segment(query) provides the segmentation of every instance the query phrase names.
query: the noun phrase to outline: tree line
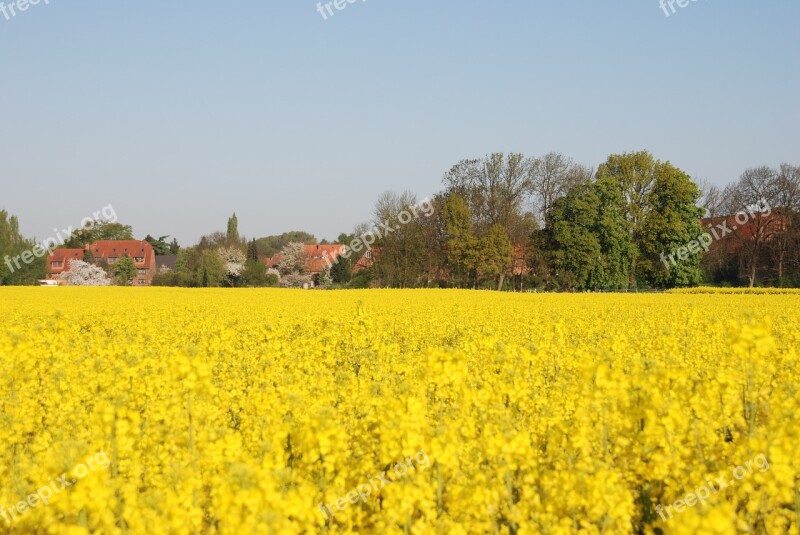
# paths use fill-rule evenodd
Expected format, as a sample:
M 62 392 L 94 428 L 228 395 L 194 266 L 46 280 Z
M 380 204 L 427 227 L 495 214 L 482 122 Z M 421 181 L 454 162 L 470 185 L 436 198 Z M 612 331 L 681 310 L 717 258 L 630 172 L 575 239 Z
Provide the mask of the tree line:
M 593 170 L 556 151 L 540 157 L 500 153 L 459 161 L 443 176 L 442 189 L 431 197 L 432 215 L 417 214 L 377 238 L 367 249 L 334 262 L 321 273 L 305 273 L 305 245 L 319 243 L 311 233 L 296 231 L 249 240 L 239 234 L 236 213 L 230 217 L 225 231 L 205 235 L 193 246 L 181 248 L 176 239 L 145 237 L 158 255 L 177 255 L 174 267 L 157 273 L 153 285 L 204 287 L 314 286 L 328 288 L 398 287 L 441 287 L 527 291 L 601 291 L 659 289 L 707 284 L 727 286 L 800 286 L 800 167 L 785 163 L 776 168 L 763 166 L 745 170 L 738 179 L 723 188 L 696 180 L 668 161 L 660 161 L 647 151 L 611 155 Z M 412 192 L 386 192 L 376 200 L 371 219 L 338 236 L 335 242 L 346 246 L 391 221 L 418 200 Z M 63 247 L 81 248 L 97 240 L 132 239 L 132 227 L 120 223 L 98 222 L 73 234 Z M 17 218 L 0 210 L 0 258 L 31 249 L 36 243 L 20 234 Z M 39 259 L 17 271 L 0 262 L 0 284 L 32 284 L 45 276 L 45 260 Z M 113 266 L 98 266 L 125 285 L 136 267 L 122 259 Z M 268 270 L 263 260 L 281 252 L 282 263 Z M 88 250 L 86 262 L 95 264 Z M 748 221 L 735 221 L 744 214 Z
M 693 180 L 686 172 L 668 162 L 658 160 L 646 151 L 611 155 L 593 171 L 556 152 L 539 157 L 498 153 L 457 163 L 443 177 L 443 189 L 433 196 L 436 217 L 419 218 L 376 244 L 375 262 L 369 274 L 373 286 L 402 287 L 449 287 L 509 290 L 598 291 L 660 289 L 708 284 L 800 286 L 800 167 L 783 163 L 779 168 L 759 167 L 744 171 L 739 179 L 723 189 Z M 700 224 L 706 218 L 717 219 L 751 213 L 752 218 L 745 226 L 714 243 L 708 252 L 695 245 L 713 223 Z M 374 221 L 380 221 L 415 199 L 412 193 L 387 193 L 375 204 Z M 672 262 L 664 263 L 664 254 L 674 253 Z

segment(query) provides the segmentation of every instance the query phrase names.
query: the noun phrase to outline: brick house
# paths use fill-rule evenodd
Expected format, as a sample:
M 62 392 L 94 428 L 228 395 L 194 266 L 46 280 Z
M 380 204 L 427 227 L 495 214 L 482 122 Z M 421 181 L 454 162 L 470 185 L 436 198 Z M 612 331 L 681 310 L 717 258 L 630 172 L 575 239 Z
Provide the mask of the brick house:
M 311 245 L 305 245 L 306 261 L 304 272 L 311 274 L 319 274 L 328 269 L 334 264 L 345 249 L 346 246 L 339 244 L 313 244 Z M 372 265 L 372 252 L 368 249 L 366 252 L 352 253 L 350 258 L 356 260 L 353 270 L 358 271 L 366 269 Z M 281 253 L 277 253 L 271 257 L 262 259 L 267 268 L 277 268 L 282 258 Z
M 724 278 L 730 282 L 758 282 L 776 275 L 772 272 L 774 267 L 770 253 L 780 239 L 785 236 L 789 228 L 789 219 L 785 216 L 775 213 L 761 213 L 747 214 L 743 212 L 737 215 L 730 215 L 700 219 L 701 227 L 712 239 L 708 252 L 702 258 L 703 267 L 716 278 Z
M 59 275 L 69 270 L 71 260 L 78 260 L 83 261 L 85 252 L 84 249 L 55 249 L 48 257 L 46 266 L 47 270 L 46 279 L 55 279 Z
M 111 267 L 122 257 L 126 255 L 132 258 L 138 272 L 133 280 L 133 286 L 150 286 L 153 277 L 157 272 L 157 267 L 155 251 L 147 241 L 141 240 L 101 240 L 88 245 L 83 249 L 56 249 L 47 258 L 47 278 L 52 279 L 69 269 L 70 260 L 83 260 L 87 250 L 93 255 L 96 265 L 102 262 Z

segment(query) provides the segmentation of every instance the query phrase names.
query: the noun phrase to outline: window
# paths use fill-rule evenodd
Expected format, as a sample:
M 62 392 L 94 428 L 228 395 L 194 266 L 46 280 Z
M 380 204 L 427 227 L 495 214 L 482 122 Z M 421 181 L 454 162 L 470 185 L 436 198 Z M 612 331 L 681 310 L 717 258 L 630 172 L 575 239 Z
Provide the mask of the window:
M 118 259 L 118 257 L 109 257 L 107 262 L 108 262 L 109 265 L 116 263 Z
M 141 275 L 142 275 L 146 274 L 147 270 L 145 269 L 138 269 L 138 273 Z
M 371 250 L 367 250 L 365 256 L 367 259 L 371 259 L 372 257 L 372 252 Z
M 55 268 L 62 268 L 63 266 L 63 261 L 53 261 L 52 263 L 52 267 Z
M 139 285 L 146 285 L 146 279 L 139 279 L 138 282 Z
M 143 263 L 144 261 L 144 257 L 135 257 L 135 262 L 138 263 Z

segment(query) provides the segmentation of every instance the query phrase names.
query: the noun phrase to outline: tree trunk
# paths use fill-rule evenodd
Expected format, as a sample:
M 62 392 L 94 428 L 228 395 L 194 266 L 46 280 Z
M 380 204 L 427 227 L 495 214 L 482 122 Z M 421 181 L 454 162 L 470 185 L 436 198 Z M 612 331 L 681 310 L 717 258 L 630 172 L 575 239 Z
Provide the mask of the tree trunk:
M 501 291 L 502 289 L 505 277 L 505 273 L 501 273 L 500 276 L 499 280 L 498 287 L 497 291 Z

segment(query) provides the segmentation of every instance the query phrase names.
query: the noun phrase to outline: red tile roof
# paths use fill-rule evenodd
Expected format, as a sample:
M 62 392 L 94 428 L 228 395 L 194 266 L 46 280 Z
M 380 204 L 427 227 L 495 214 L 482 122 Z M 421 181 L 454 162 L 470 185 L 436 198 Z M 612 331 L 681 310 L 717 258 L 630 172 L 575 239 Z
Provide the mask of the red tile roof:
M 144 268 L 148 268 L 153 265 L 155 258 L 155 253 L 151 245 L 147 242 L 143 240 L 101 240 L 91 244 L 86 248 L 91 251 L 95 258 L 102 258 L 107 259 L 110 257 L 118 258 L 127 255 L 132 258 L 142 257 L 144 262 L 137 262 L 137 267 Z
M 308 273 L 319 273 L 328 268 L 332 265 L 345 249 L 345 246 L 341 244 L 317 244 L 313 245 L 305 245 L 306 259 L 306 263 L 304 271 Z M 282 258 L 281 253 L 278 253 L 269 258 L 263 259 L 264 264 L 269 268 L 277 268 Z
M 134 260 L 137 268 L 148 271 L 143 274 L 139 273 L 136 278 L 137 282 L 141 279 L 146 280 L 148 285 L 152 275 L 156 270 L 156 258 L 154 248 L 145 240 L 101 240 L 88 245 L 85 250 L 90 250 L 96 261 L 103 259 L 107 261 L 111 258 L 120 258 L 126 254 Z M 84 260 L 85 249 L 55 249 L 47 258 L 47 270 L 48 276 L 54 276 L 60 274 L 69 269 L 69 260 Z M 63 263 L 61 267 L 53 267 L 53 261 Z M 136 258 L 141 258 L 140 262 L 136 262 Z
M 83 260 L 85 251 L 82 249 L 55 249 L 48 257 L 46 266 L 48 274 L 53 275 L 62 273 L 69 270 L 69 262 L 72 260 Z M 62 262 L 61 267 L 53 267 L 53 261 Z

